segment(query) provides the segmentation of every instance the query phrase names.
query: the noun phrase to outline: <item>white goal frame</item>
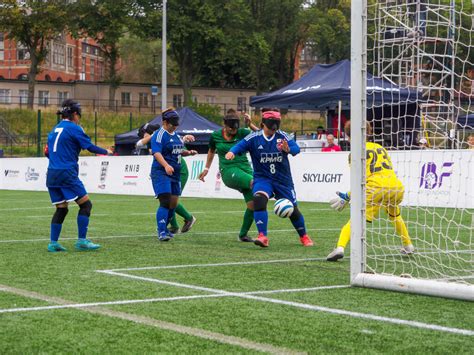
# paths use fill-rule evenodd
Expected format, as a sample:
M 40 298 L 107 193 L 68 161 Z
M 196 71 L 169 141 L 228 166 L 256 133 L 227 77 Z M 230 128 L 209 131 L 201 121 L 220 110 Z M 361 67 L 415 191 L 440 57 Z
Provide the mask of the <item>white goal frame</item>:
M 351 285 L 356 286 L 427 295 L 474 301 L 474 285 L 463 284 L 415 278 L 408 278 L 367 272 L 366 253 L 365 184 L 365 170 L 366 114 L 367 37 L 367 0 L 353 0 L 351 6 L 351 171 L 351 205 L 350 209 L 351 217 L 351 256 L 350 273 Z

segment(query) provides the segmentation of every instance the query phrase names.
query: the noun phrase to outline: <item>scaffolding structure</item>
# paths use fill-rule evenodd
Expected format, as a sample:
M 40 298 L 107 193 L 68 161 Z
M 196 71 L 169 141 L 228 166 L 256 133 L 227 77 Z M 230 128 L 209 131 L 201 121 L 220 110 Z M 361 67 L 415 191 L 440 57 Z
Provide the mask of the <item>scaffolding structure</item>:
M 455 40 L 456 36 L 456 21 L 455 0 L 382 0 L 377 2 L 375 21 L 373 25 L 377 30 L 373 32 L 371 40 L 373 47 L 369 49 L 369 54 L 372 49 L 373 62 L 368 64 L 372 66 L 377 75 L 398 85 L 412 88 L 420 93 L 419 113 L 421 117 L 421 126 L 418 138 L 427 138 L 432 147 L 445 148 L 454 147 L 456 119 L 458 114 L 455 102 L 456 90 L 455 86 L 456 80 L 455 68 L 456 52 Z

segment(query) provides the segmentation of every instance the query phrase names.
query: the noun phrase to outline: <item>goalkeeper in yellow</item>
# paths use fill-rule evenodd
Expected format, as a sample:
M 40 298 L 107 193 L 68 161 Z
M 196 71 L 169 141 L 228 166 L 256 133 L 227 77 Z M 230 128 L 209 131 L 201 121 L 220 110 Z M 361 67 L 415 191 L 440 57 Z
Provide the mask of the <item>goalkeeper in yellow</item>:
M 400 203 L 402 202 L 404 194 L 404 188 L 402 183 L 397 177 L 393 169 L 391 160 L 387 152 L 381 145 L 371 142 L 366 142 L 366 222 L 371 223 L 378 215 L 381 208 L 384 208 L 389 218 L 393 222 L 397 234 L 401 237 L 402 245 L 401 253 L 406 255 L 414 253 L 414 248 L 410 239 L 407 228 L 400 212 Z M 348 221 L 341 230 L 337 246 L 327 257 L 327 261 L 336 261 L 344 257 L 344 250 L 350 239 L 350 221 Z M 340 212 L 350 202 L 350 192 L 346 193 L 337 192 L 338 197 L 330 201 L 331 207 Z M 346 135 L 350 137 L 350 121 L 344 126 Z M 369 136 L 371 132 L 369 123 L 367 126 L 367 135 Z

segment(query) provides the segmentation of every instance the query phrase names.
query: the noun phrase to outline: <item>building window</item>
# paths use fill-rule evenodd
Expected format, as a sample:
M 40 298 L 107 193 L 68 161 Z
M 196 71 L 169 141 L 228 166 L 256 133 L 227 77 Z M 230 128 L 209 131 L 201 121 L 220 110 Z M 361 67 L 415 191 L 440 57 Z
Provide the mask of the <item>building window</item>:
M 0 104 L 10 104 L 11 102 L 11 90 L 9 89 L 0 89 Z
M 29 57 L 29 53 L 26 48 L 26 47 L 19 43 L 17 45 L 17 59 L 20 60 L 29 60 L 30 56 Z
M 183 103 L 182 95 L 178 94 L 174 94 L 176 95 L 173 95 L 173 106 L 177 108 L 183 107 L 182 106 L 182 101 Z
M 42 105 L 46 106 L 49 105 L 49 91 L 39 91 L 39 104 Z
M 88 54 L 90 51 L 90 46 L 86 43 L 82 43 L 82 52 L 86 54 Z
M 0 61 L 3 61 L 4 59 L 4 33 L 0 32 Z
M 67 66 L 69 70 L 73 70 L 74 69 L 73 60 L 73 48 L 71 47 L 67 47 Z
M 60 106 L 64 100 L 68 99 L 69 97 L 69 92 L 64 92 L 58 91 L 57 96 L 58 102 L 58 106 Z
M 198 99 L 197 96 L 193 95 L 192 96 L 192 102 L 196 104 L 198 103 Z
M 65 46 L 62 44 L 54 43 L 53 46 L 53 64 L 60 65 L 65 65 Z
M 208 104 L 215 104 L 216 100 L 216 97 L 214 96 L 206 95 L 205 98 L 205 102 Z
M 20 104 L 26 104 L 28 101 L 28 90 L 19 90 L 19 96 Z
M 86 58 L 84 57 L 82 57 L 82 70 L 80 76 L 80 80 L 85 80 L 86 70 Z
M 245 112 L 246 110 L 246 97 L 238 97 L 237 100 L 237 111 L 241 111 Z
M 121 105 L 124 106 L 131 106 L 131 93 L 129 92 L 122 92 L 121 95 Z
M 142 107 L 147 107 L 148 105 L 148 93 L 139 93 L 139 106 Z
M 90 59 L 90 80 L 93 81 L 95 80 L 95 62 L 97 62 L 93 59 Z
M 98 61 L 98 80 L 102 80 L 104 76 L 104 65 L 102 61 Z

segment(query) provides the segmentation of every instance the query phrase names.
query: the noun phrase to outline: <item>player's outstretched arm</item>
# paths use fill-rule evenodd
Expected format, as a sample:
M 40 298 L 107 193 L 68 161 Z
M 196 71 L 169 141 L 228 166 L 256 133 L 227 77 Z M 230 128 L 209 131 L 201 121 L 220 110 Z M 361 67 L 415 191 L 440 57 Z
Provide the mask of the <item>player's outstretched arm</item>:
M 136 147 L 136 148 L 141 149 L 141 148 L 146 146 L 149 142 L 150 141 L 152 136 L 149 133 L 145 132 L 144 135 L 144 137 L 138 141 L 137 140 Z
M 252 122 L 250 115 L 246 113 L 243 114 L 245 115 L 243 115 L 246 126 L 246 127 L 250 128 L 254 132 L 259 130 L 259 128 L 254 124 Z
M 196 142 L 195 141 L 195 137 L 192 135 L 188 135 L 190 134 L 183 136 L 182 139 L 184 143 Z
M 246 152 L 249 151 L 250 145 L 250 139 L 247 139 L 251 136 L 250 135 L 240 141 L 230 149 L 226 156 L 225 156 L 227 160 L 232 160 L 235 156 Z M 232 155 L 229 154 L 231 153 Z
M 215 155 L 215 149 L 209 148 L 207 156 L 206 164 L 204 170 L 200 173 L 199 178 L 201 181 L 205 182 L 205 177 L 206 177 L 211 166 Z
M 83 131 L 82 127 L 78 126 L 76 126 L 76 130 L 74 132 L 76 138 L 79 142 L 81 149 L 85 149 L 92 153 L 97 154 L 106 155 L 110 154 L 111 155 L 114 153 L 109 149 L 105 149 L 97 146 L 93 144 L 89 136 Z
M 336 193 L 338 197 L 335 198 L 330 200 L 330 207 L 339 212 L 341 212 L 346 206 L 350 201 L 350 192 L 344 193 L 337 191 Z
M 185 157 L 188 156 L 193 156 L 199 153 L 195 150 L 184 150 L 181 155 Z
M 288 147 L 289 149 L 287 153 L 292 155 L 293 156 L 294 156 L 300 153 L 300 148 L 293 139 L 291 139 L 287 141 Z

